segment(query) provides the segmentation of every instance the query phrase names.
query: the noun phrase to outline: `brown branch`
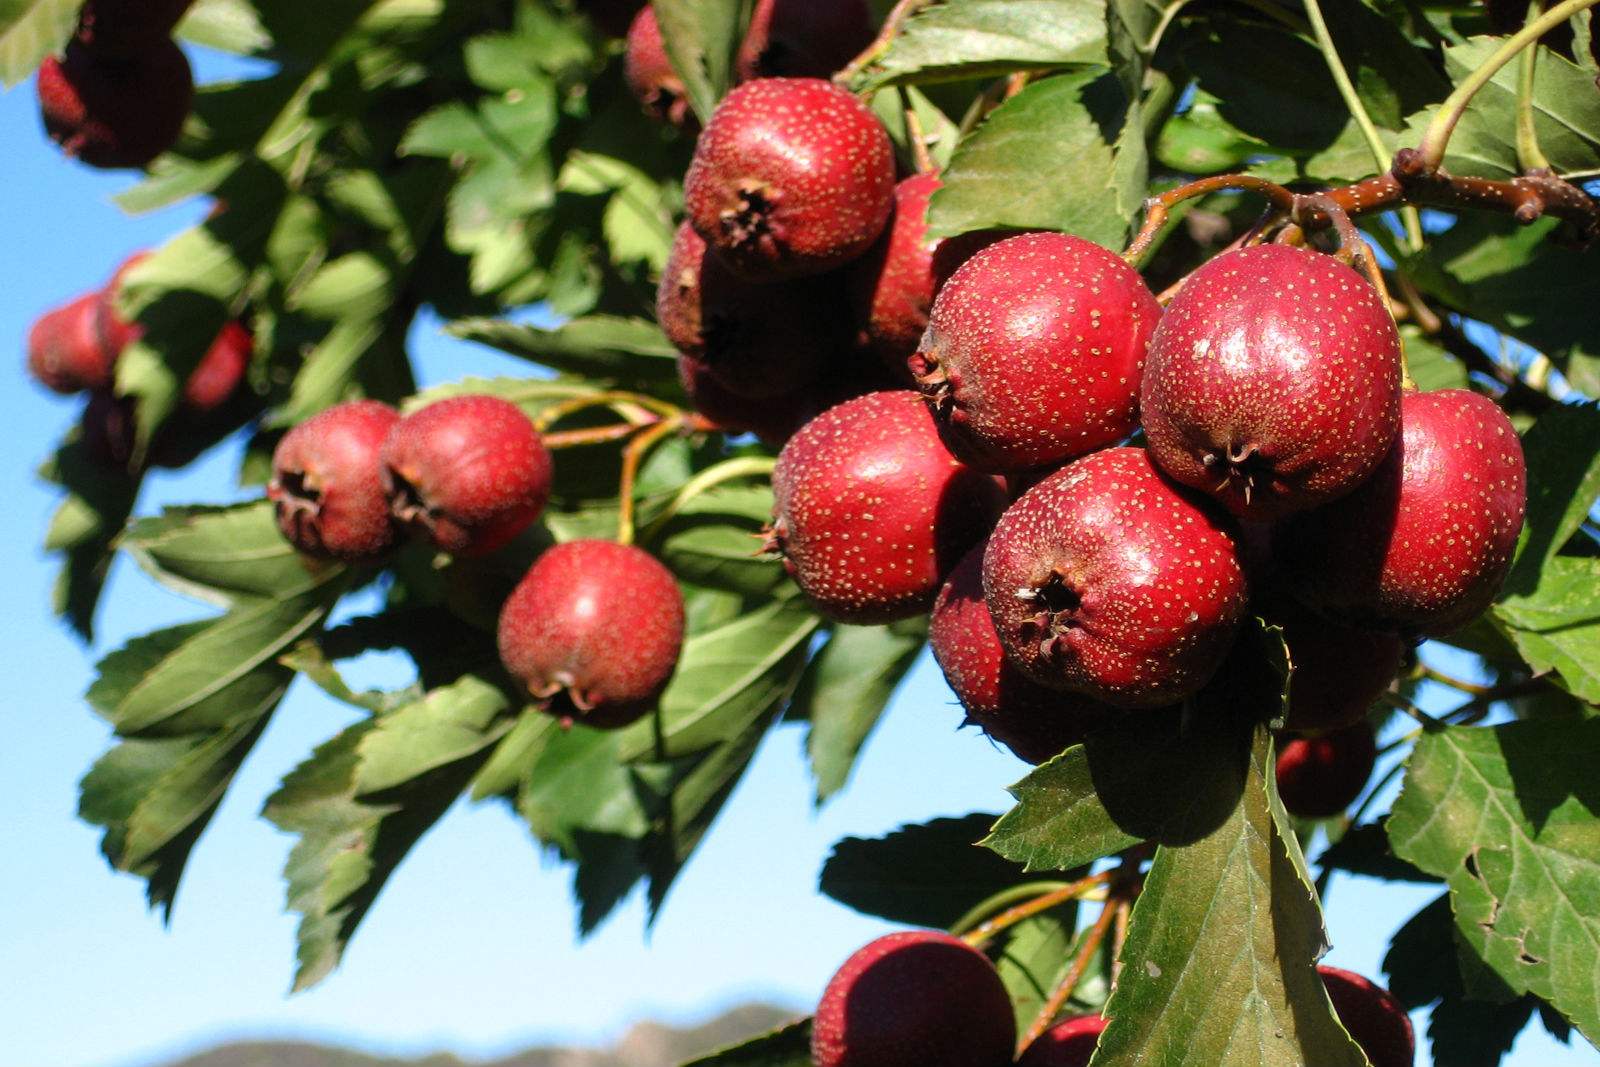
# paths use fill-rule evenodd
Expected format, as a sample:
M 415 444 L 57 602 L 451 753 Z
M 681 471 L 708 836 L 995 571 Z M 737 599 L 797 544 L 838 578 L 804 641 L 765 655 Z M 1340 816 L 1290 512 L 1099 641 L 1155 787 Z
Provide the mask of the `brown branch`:
M 1100 872 L 1086 877 L 1008 909 L 975 927 L 961 937 L 969 944 L 975 946 L 981 945 L 998 933 L 1022 921 L 1066 902 L 1080 897 L 1090 890 L 1110 881 L 1111 872 Z
M 1086 934 L 1078 954 L 1074 959 L 1067 973 L 1019 1041 L 1017 1051 L 1019 1055 L 1048 1029 L 1078 985 L 1116 918 L 1122 903 L 1120 899 L 1108 899 L 1095 923 Z

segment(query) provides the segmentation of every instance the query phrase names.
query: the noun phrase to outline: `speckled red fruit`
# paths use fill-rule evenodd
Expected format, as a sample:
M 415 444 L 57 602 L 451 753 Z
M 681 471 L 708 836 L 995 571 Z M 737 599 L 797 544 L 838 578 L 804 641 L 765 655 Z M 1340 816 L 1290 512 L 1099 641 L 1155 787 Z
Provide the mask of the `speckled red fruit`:
M 1393 632 L 1354 627 L 1321 618 L 1291 603 L 1274 604 L 1265 614 L 1268 621 L 1282 626 L 1293 667 L 1285 728 L 1297 732 L 1337 730 L 1361 722 L 1372 705 L 1393 683 L 1402 665 L 1406 644 Z
M 995 968 L 983 954 L 951 935 L 933 931 L 909 931 L 879 937 L 853 954 L 829 981 L 814 1015 L 811 1046 L 813 1067 L 1001 1067 L 1012 1062 L 1015 1022 L 1008 994 Z
M 1343 812 L 1361 793 L 1371 776 L 1376 761 L 1376 746 L 1373 731 L 1367 723 L 1361 722 L 1344 729 L 1316 736 L 1286 739 L 1281 742 L 1276 762 L 1276 775 L 1279 794 L 1288 813 L 1305 818 L 1327 818 Z
M 1412 1024 L 1400 1003 L 1385 989 L 1356 973 L 1328 966 L 1319 966 L 1318 970 L 1340 1021 L 1362 1049 L 1374 1067 L 1412 1067 L 1415 1060 L 1415 1039 Z
M 127 56 L 149 47 L 170 35 L 194 0 L 87 0 L 81 11 L 76 38 L 103 55 Z
M 1076 461 L 1032 487 L 1004 513 L 990 539 L 984 565 L 984 594 L 1004 647 L 1014 663 L 1036 681 L 1126 708 L 1171 704 L 1194 693 L 1217 671 L 1233 642 L 1247 603 L 1247 585 L 1231 523 L 1207 502 L 1165 480 L 1142 448 L 1107 449 Z
M 185 383 L 182 402 L 193 411 L 213 412 L 233 397 L 243 380 L 253 352 L 253 339 L 249 331 L 238 321 L 228 321 Z
M 661 120 L 682 127 L 692 122 L 694 117 L 687 99 L 684 85 L 668 58 L 654 9 L 646 6 L 635 16 L 627 34 L 624 58 L 624 77 L 630 89 L 648 113 Z
M 1020 235 L 998 242 L 971 257 L 938 292 L 927 331 L 908 363 L 952 453 L 985 470 L 1012 471 L 1065 461 L 1107 446 L 1130 434 L 1137 424 L 1139 384 L 1146 349 L 1162 310 L 1138 274 L 1116 255 L 1088 241 L 1064 234 Z
M 895 209 L 889 228 L 869 252 L 849 268 L 849 292 L 866 347 L 902 377 L 907 373 L 905 361 L 915 350 L 925 330 L 935 291 L 933 256 L 938 242 L 927 239 L 927 216 L 929 198 L 941 185 L 938 174 L 926 173 L 910 177 L 895 185 Z
M 893 207 L 895 175 L 892 145 L 874 114 L 852 94 L 824 80 L 773 78 L 751 81 L 733 90 L 716 109 L 701 135 L 684 183 L 690 223 L 721 259 L 747 280 L 767 282 L 821 273 L 861 256 L 883 232 Z
M 552 460 L 533 424 L 517 405 L 494 396 L 470 395 L 439 400 L 401 419 L 390 433 L 382 449 L 382 474 L 392 513 L 399 522 L 426 535 L 439 549 L 461 556 L 482 556 L 503 547 L 536 520 L 550 497 Z
M 1005 656 L 982 592 L 982 567 L 985 544 L 978 545 L 967 553 L 940 591 L 930 615 L 929 642 L 934 657 L 971 722 L 1027 763 L 1040 764 L 1083 740 L 1088 730 L 1116 711 L 1079 695 L 1049 689 L 1028 679 Z
M 539 557 L 507 600 L 498 621 L 498 649 L 505 668 L 551 714 L 603 728 L 622 726 L 646 714 L 673 674 L 683 642 L 685 619 L 682 595 L 668 569 L 642 549 L 607 541 L 581 540 L 556 545 Z
M 780 447 L 817 411 L 807 390 L 759 399 L 741 396 L 728 390 L 703 363 L 689 356 L 680 355 L 677 362 L 679 379 L 694 409 L 730 433 L 752 433 L 771 447 Z
M 741 280 L 709 253 L 703 240 L 687 223 L 680 227 L 657 289 L 657 318 L 667 336 L 679 351 L 699 361 L 731 392 L 759 399 L 794 393 L 816 381 L 829 357 L 848 343 L 843 295 L 831 278 L 801 279 L 781 285 L 761 286 Z
M 874 36 L 872 15 L 866 0 L 758 0 L 736 62 L 739 80 L 776 77 L 826 77 L 838 71 L 870 44 Z
M 29 370 L 39 382 L 57 393 L 70 394 L 84 390 L 110 387 L 113 378 L 115 355 L 101 344 L 96 325 L 99 294 L 91 292 L 42 315 L 30 330 L 27 345 Z
M 299 551 L 318 557 L 357 561 L 378 557 L 394 545 L 396 534 L 380 472 L 380 452 L 387 435 L 399 420 L 399 414 L 385 403 L 362 399 L 333 406 L 291 429 L 278 444 L 273 456 L 273 476 L 266 493 L 273 502 L 280 531 Z
M 968 549 L 984 538 L 1003 505 L 1003 489 L 992 479 L 966 467 L 945 451 L 921 399 L 911 391 L 874 392 L 832 407 L 806 424 L 782 448 L 773 476 L 775 503 L 771 547 L 782 553 L 787 570 L 820 613 L 839 622 L 878 623 L 920 615 L 930 608 L 942 583 Z
M 1494 601 L 1508 570 L 1523 521 L 1526 502 L 1526 467 L 1514 427 L 1494 402 L 1464 389 L 1405 394 L 1402 403 L 1402 438 L 1375 475 L 1356 493 L 1296 520 L 1283 538 L 1290 554 L 1286 566 L 1297 595 L 1312 605 L 1358 622 L 1393 627 L 1414 635 L 1442 636 L 1472 621 Z
M 1167 307 L 1150 348 L 1141 397 L 1141 419 L 1151 453 L 1172 478 L 1216 496 L 1234 514 L 1253 519 L 1269 519 L 1312 508 L 1351 492 L 1371 475 L 1394 441 L 1399 427 L 1400 339 L 1386 307 L 1371 284 L 1351 268 L 1324 254 L 1283 245 L 1264 245 L 1221 254 L 1193 273 Z
M 1018 1067 L 1088 1067 L 1100 1035 L 1107 1026 L 1107 1021 L 1099 1015 L 1084 1015 L 1071 1018 L 1055 1025 L 1030 1044 L 1018 1060 Z
M 194 88 L 190 68 L 180 48 L 163 36 L 128 57 L 106 56 L 76 40 L 69 43 L 62 57 L 47 57 L 39 67 L 37 89 L 46 131 L 67 154 L 97 168 L 143 167 L 175 144 L 191 106 Z

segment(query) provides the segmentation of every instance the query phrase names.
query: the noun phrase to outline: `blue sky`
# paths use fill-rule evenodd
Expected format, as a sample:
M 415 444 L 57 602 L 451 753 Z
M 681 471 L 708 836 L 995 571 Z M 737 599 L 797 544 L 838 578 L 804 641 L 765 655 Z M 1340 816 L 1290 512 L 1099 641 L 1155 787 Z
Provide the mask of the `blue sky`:
M 48 395 L 23 373 L 23 336 L 37 313 L 103 282 L 122 258 L 198 220 L 204 204 L 128 219 L 108 199 L 132 178 L 95 172 L 61 159 L 40 133 L 31 84 L 0 95 L 7 247 L 0 265 L 0 335 L 11 355 L 0 363 L 7 433 L 0 437 L 0 547 L 7 577 L 3 603 L 10 696 L 0 714 L 0 840 L 5 841 L 0 956 L 8 988 L 0 1000 L 0 1067 L 128 1067 L 237 1036 L 315 1036 L 375 1050 L 490 1055 L 544 1040 L 605 1042 L 641 1018 L 691 1022 L 752 997 L 806 1009 L 844 956 L 886 928 L 816 895 L 815 876 L 833 841 L 939 815 L 1001 809 L 1024 766 L 956 725 L 960 717 L 936 669 L 925 657 L 896 697 L 844 797 L 814 813 L 799 731 L 789 727 L 771 736 L 648 936 L 637 896 L 587 944 L 575 940 L 565 872 L 543 861 L 526 833 L 501 806 L 457 806 L 415 850 L 369 914 L 340 970 L 314 991 L 289 997 L 294 918 L 284 913 L 280 870 L 291 841 L 255 816 L 261 801 L 285 772 L 349 720 L 349 712 L 303 684 L 294 688 L 192 857 L 170 929 L 144 909 L 141 883 L 110 871 L 99 857 L 97 833 L 75 819 L 76 781 L 108 743 L 107 729 L 81 702 L 95 659 L 135 634 L 208 612 L 157 588 L 123 560 L 114 569 L 95 648 L 85 650 L 47 611 L 53 567 L 37 547 L 56 499 L 32 473 L 77 413 L 77 403 Z M 1349 878 L 1335 881 L 1328 914 L 1335 963 L 1375 976 L 1390 935 L 1433 891 L 1415 887 L 1385 888 Z M 525 373 L 526 366 L 439 336 L 437 322 L 424 321 L 413 348 L 424 383 L 488 373 Z M 156 473 L 140 506 L 234 499 L 235 442 L 193 471 Z M 1507 1062 L 1526 1067 L 1600 1063 L 1593 1048 L 1559 1046 L 1534 1027 Z M 216 56 L 195 55 L 202 80 L 224 70 Z

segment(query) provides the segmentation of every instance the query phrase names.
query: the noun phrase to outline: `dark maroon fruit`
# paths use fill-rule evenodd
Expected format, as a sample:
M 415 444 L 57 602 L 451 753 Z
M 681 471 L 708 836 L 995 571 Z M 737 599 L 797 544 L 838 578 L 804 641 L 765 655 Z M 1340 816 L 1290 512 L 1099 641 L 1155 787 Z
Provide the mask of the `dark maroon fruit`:
M 847 345 L 843 296 L 830 278 L 802 279 L 781 285 L 763 286 L 742 281 L 710 254 L 698 234 L 685 223 L 679 229 L 657 290 L 657 316 L 664 332 L 678 350 L 700 362 L 731 393 L 763 399 L 792 394 L 816 382 L 830 356 Z
M 1372 474 L 1394 441 L 1399 427 L 1401 368 L 1400 338 L 1387 308 L 1374 287 L 1351 267 L 1319 252 L 1277 244 L 1249 247 L 1219 255 L 1194 272 L 1169 304 L 1150 346 L 1141 399 L 1141 419 L 1152 455 L 1170 477 L 1215 496 L 1236 516 L 1267 520 L 1318 506 L 1352 491 Z
M 905 381 L 907 359 L 915 350 L 927 326 L 935 290 L 933 263 L 935 243 L 927 238 L 927 211 L 930 196 L 941 186 L 938 174 L 924 173 L 903 180 L 894 187 L 895 207 L 891 224 L 870 252 L 849 268 L 849 292 L 866 347 Z
M 266 494 L 273 501 L 280 531 L 299 551 L 318 557 L 358 561 L 379 557 L 394 545 L 396 534 L 380 472 L 380 450 L 390 430 L 399 422 L 399 414 L 384 403 L 360 399 L 331 407 L 291 429 L 278 444 L 273 456 L 273 475 Z
M 1087 1067 L 1095 1051 L 1099 1037 L 1108 1024 L 1100 1015 L 1081 1015 L 1059 1022 L 1031 1043 L 1017 1061 L 1018 1067 Z
M 1267 610 L 1267 621 L 1281 625 L 1293 668 L 1285 728 L 1297 732 L 1337 730 L 1360 722 L 1374 703 L 1388 690 L 1401 669 L 1406 645 L 1394 632 L 1354 627 L 1321 618 L 1291 603 L 1278 603 Z
M 1049 689 L 1030 680 L 1006 658 L 983 594 L 982 567 L 985 544 L 979 544 L 967 553 L 941 589 L 932 610 L 929 631 L 930 650 L 972 723 L 1027 763 L 1040 764 L 1083 740 L 1088 730 L 1116 711 L 1082 696 Z
M 962 465 L 941 446 L 932 419 L 916 394 L 907 390 L 870 393 L 830 408 L 806 424 L 783 447 L 773 475 L 775 502 L 771 547 L 782 553 L 788 572 L 822 615 L 846 623 L 882 623 L 928 612 L 943 581 L 966 551 L 985 536 L 1004 503 L 999 483 Z
M 521 408 L 496 396 L 470 395 L 439 400 L 401 419 L 390 433 L 382 452 L 382 475 L 393 515 L 399 522 L 426 535 L 441 550 L 460 556 L 482 556 L 501 548 L 534 522 L 544 508 L 551 489 L 552 463 L 541 437 Z
M 941 435 L 953 453 L 981 470 L 1014 471 L 1060 462 L 1103 448 L 1129 435 L 1137 424 L 1139 384 L 1147 346 L 1162 309 L 1136 272 L 1114 254 L 1090 242 L 1068 235 L 1039 233 L 1008 238 L 972 256 L 938 292 L 926 333 L 908 365 L 940 424 Z
M 685 202 L 692 226 L 723 261 L 748 280 L 767 282 L 822 273 L 861 256 L 883 232 L 893 207 L 895 175 L 892 146 L 882 126 L 868 108 L 850 93 L 824 80 L 771 78 L 749 82 L 733 90 L 718 106 L 701 135 L 685 181 Z
M 1442 636 L 1472 621 L 1493 602 L 1510 566 L 1525 512 L 1526 467 L 1515 429 L 1497 405 L 1481 395 L 1456 389 L 1430 393 L 1407 392 L 1402 401 L 1402 436 L 1371 481 L 1349 496 L 1296 520 L 1284 538 L 1289 578 L 1298 596 L 1313 606 L 1359 623 L 1395 628 L 1412 635 Z
M 695 120 L 686 95 L 685 87 L 668 58 L 654 9 L 646 5 L 635 17 L 627 33 L 624 61 L 624 77 L 630 89 L 650 115 L 681 128 Z
M 840 70 L 871 43 L 874 37 L 873 19 L 866 0 L 758 0 L 736 62 L 739 80 L 779 77 L 827 77 Z
M 984 955 L 955 937 L 936 931 L 910 931 L 879 937 L 853 954 L 830 980 L 815 1012 L 811 1043 L 813 1067 L 1001 1067 L 1012 1062 L 1016 1023 L 1007 991 L 994 967 Z
M 57 393 L 70 394 L 90 389 L 105 389 L 112 385 L 116 352 L 107 350 L 101 343 L 96 324 L 100 294 L 91 292 L 46 313 L 35 322 L 28 336 L 28 368 L 38 381 Z
M 1218 669 L 1233 642 L 1247 603 L 1246 581 L 1231 524 L 1202 499 L 1167 482 L 1141 448 L 1106 449 L 1078 460 L 1033 486 L 1005 512 L 990 539 L 984 562 L 984 593 L 1001 640 L 1013 662 L 1037 682 L 1123 707 L 1150 707 L 1173 703 L 1197 692 Z
M 39 67 L 37 89 L 46 131 L 65 153 L 97 168 L 143 167 L 175 145 L 192 103 L 194 88 L 190 67 L 180 47 L 163 36 L 128 57 L 106 56 L 76 40 L 69 43 L 62 57 L 47 57 Z
M 681 592 L 667 568 L 641 549 L 608 541 L 582 540 L 555 545 L 539 557 L 505 603 L 498 624 L 498 648 L 504 666 L 546 710 L 567 720 L 604 728 L 623 726 L 647 713 L 675 671 L 684 636 L 685 616 Z
M 132 400 L 116 396 L 110 388 L 99 388 L 91 390 L 80 418 L 81 439 L 91 459 L 101 467 L 125 469 L 130 466 L 137 438 L 136 409 Z
M 1398 1001 L 1385 989 L 1356 973 L 1329 966 L 1319 966 L 1318 970 L 1338 1018 L 1374 1067 L 1412 1067 L 1415 1060 L 1415 1038 L 1411 1021 Z
M 123 57 L 130 56 L 157 44 L 170 36 L 194 0 L 87 0 L 81 11 L 76 38 L 101 55 Z
M 770 447 L 781 447 L 817 410 L 807 390 L 760 399 L 741 396 L 728 390 L 710 371 L 706 365 L 690 356 L 680 355 L 677 362 L 679 379 L 694 409 L 729 433 L 752 433 Z
M 1341 813 L 1359 797 L 1371 776 L 1376 760 L 1376 745 L 1372 728 L 1364 721 L 1328 734 L 1282 740 L 1276 763 L 1276 776 L 1279 794 L 1289 814 L 1305 818 L 1327 818 Z

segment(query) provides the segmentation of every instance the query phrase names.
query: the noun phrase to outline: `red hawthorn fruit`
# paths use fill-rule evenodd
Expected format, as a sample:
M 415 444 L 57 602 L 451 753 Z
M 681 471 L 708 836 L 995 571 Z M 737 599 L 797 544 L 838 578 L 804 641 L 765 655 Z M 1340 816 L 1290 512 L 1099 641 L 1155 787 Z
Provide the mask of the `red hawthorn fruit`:
M 423 533 L 440 549 L 457 556 L 481 557 L 503 547 L 536 520 L 550 497 L 552 460 L 531 420 L 514 404 L 494 396 L 470 395 L 439 400 L 399 420 L 381 449 L 381 472 L 392 513 L 401 524 Z
M 207 413 L 217 410 L 233 397 L 243 380 L 253 353 L 253 339 L 249 331 L 238 321 L 228 321 L 185 383 L 182 396 L 184 405 L 197 412 Z
M 713 375 L 705 364 L 690 356 L 680 355 L 677 362 L 679 379 L 694 409 L 730 433 L 752 433 L 771 447 L 781 447 L 816 411 L 807 390 L 761 399 L 744 397 L 730 391 Z
M 39 382 L 57 393 L 71 394 L 90 389 L 107 389 L 113 381 L 115 353 L 101 345 L 96 323 L 100 294 L 91 292 L 46 313 L 35 322 L 28 336 L 28 368 Z
M 169 37 L 192 4 L 194 0 L 90 0 L 82 7 L 76 38 L 101 55 L 123 57 L 135 54 Z
M 690 222 L 715 253 L 732 269 L 750 281 L 769 282 L 822 273 L 861 256 L 884 231 L 894 204 L 895 163 L 889 137 L 871 111 L 852 94 L 822 79 L 769 78 L 749 82 L 733 90 L 719 105 L 702 132 L 685 179 L 685 199 Z
M 1279 794 L 1289 814 L 1305 818 L 1328 818 L 1343 812 L 1361 793 L 1372 774 L 1377 754 L 1374 733 L 1367 723 L 1360 722 L 1341 730 L 1317 736 L 1283 740 L 1276 761 L 1276 776 Z
M 1018 1060 L 1017 1067 L 1088 1067 L 1100 1035 L 1107 1026 L 1107 1020 L 1098 1015 L 1080 1015 L 1060 1022 L 1031 1043 Z
M 739 81 L 776 77 L 828 77 L 844 67 L 870 44 L 875 36 L 872 14 L 865 0 L 758 0 L 736 62 Z
M 77 39 L 69 43 L 62 57 L 46 57 L 38 71 L 37 90 L 46 131 L 65 153 L 97 168 L 143 167 L 175 145 L 192 103 L 194 88 L 190 67 L 181 49 L 169 38 L 161 37 L 127 57 L 104 56 Z
M 1141 395 L 1141 419 L 1152 455 L 1170 477 L 1215 496 L 1235 515 L 1260 521 L 1315 507 L 1351 492 L 1371 475 L 1392 445 L 1400 425 L 1401 341 L 1388 310 L 1372 285 L 1349 266 L 1316 251 L 1275 244 L 1249 247 L 1218 255 L 1193 273 L 1168 305 L 1150 346 Z
M 928 241 L 926 217 L 930 195 L 942 184 L 936 173 L 922 173 L 903 180 L 894 187 L 895 205 L 891 224 L 870 252 L 849 267 L 849 295 L 862 329 L 863 344 L 903 380 L 907 380 L 906 359 L 914 352 L 926 328 L 935 292 L 933 265 L 936 242 Z
M 273 476 L 267 488 L 282 533 L 299 551 L 317 557 L 359 562 L 380 556 L 392 547 L 397 537 L 381 475 L 380 454 L 383 443 L 400 418 L 395 409 L 375 400 L 358 400 L 332 406 L 291 429 L 277 445 L 273 459 Z
M 1415 1038 L 1411 1021 L 1398 1001 L 1385 989 L 1356 973 L 1329 966 L 1318 966 L 1318 970 L 1338 1018 L 1375 1067 L 1412 1067 L 1415 1060 Z
M 1005 501 L 1000 483 L 961 464 L 940 445 L 932 419 L 916 394 L 903 390 L 871 393 L 830 408 L 806 424 L 783 446 L 773 476 L 775 504 L 769 549 L 782 553 L 786 569 L 821 614 L 844 623 L 883 623 L 928 612 L 943 581 L 965 552 L 988 532 Z
M 627 34 L 624 58 L 624 77 L 630 89 L 650 115 L 679 127 L 686 127 L 694 123 L 694 116 L 688 102 L 684 85 L 668 58 L 653 7 L 645 6 L 635 16 Z
M 974 725 L 1028 763 L 1041 764 L 1083 740 L 1088 730 L 1113 710 L 1084 697 L 1049 689 L 1030 680 L 1006 658 L 983 594 L 982 567 L 985 544 L 979 544 L 968 552 L 941 589 L 932 610 L 929 631 L 930 648 L 949 685 Z
M 953 936 L 937 931 L 908 931 L 877 938 L 853 954 L 829 981 L 814 1015 L 811 1046 L 813 1067 L 1001 1067 L 1012 1062 L 1016 1025 L 1009 996 L 992 963 L 981 953 Z
M 141 263 L 148 259 L 152 253 L 141 250 L 128 257 L 118 268 L 99 296 L 96 313 L 96 326 L 101 344 L 114 358 L 143 335 L 143 328 L 136 322 L 123 318 L 116 308 L 116 301 L 126 276 Z
M 761 286 L 742 281 L 708 252 L 705 243 L 687 223 L 679 227 L 657 290 L 657 318 L 669 340 L 682 353 L 700 362 L 730 392 L 763 400 L 793 394 L 817 381 L 828 358 L 847 344 L 842 294 L 831 277 L 799 280 L 781 285 Z
M 547 711 L 568 720 L 603 728 L 622 727 L 647 713 L 675 671 L 684 636 L 685 618 L 682 594 L 668 569 L 641 549 L 608 541 L 582 540 L 555 545 L 538 558 L 504 604 L 498 626 L 498 650 L 504 666 Z
M 924 338 L 907 363 L 939 423 L 947 447 L 967 463 L 988 471 L 1014 471 L 1060 462 L 1103 448 L 1129 435 L 1137 424 L 1139 385 L 1146 349 L 1162 310 L 1138 274 L 1118 256 L 1090 242 L 1060 233 L 1018 235 L 991 245 L 968 260 L 938 292 Z
M 1288 601 L 1270 606 L 1265 615 L 1267 621 L 1281 626 L 1293 666 L 1285 728 L 1295 732 L 1317 732 L 1343 729 L 1362 721 L 1370 708 L 1394 681 L 1402 666 L 1406 645 L 1395 633 L 1354 627 L 1321 618 Z
M 1370 481 L 1346 498 L 1296 519 L 1282 540 L 1290 547 L 1285 567 L 1297 596 L 1323 611 L 1364 624 L 1394 628 L 1413 635 L 1442 636 L 1470 622 L 1491 604 L 1507 574 L 1523 521 L 1526 502 L 1526 467 L 1515 429 L 1496 403 L 1471 391 L 1455 389 L 1429 393 L 1407 392 L 1402 401 L 1402 437 Z
M 1152 707 L 1176 702 L 1198 691 L 1219 668 L 1233 642 L 1247 604 L 1247 585 L 1231 523 L 1200 498 L 1168 483 L 1141 448 L 1119 447 L 1091 454 L 1050 475 L 1030 489 L 1003 514 L 990 539 L 984 562 L 984 593 L 1000 639 L 1012 661 L 1029 677 L 1052 688 L 1071 690 L 1120 707 Z

